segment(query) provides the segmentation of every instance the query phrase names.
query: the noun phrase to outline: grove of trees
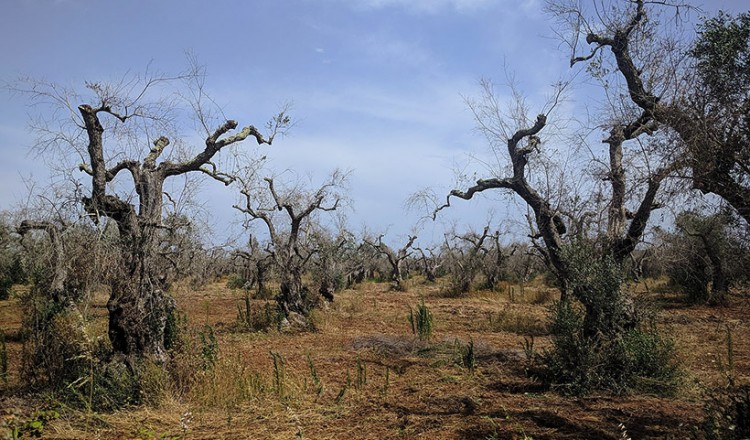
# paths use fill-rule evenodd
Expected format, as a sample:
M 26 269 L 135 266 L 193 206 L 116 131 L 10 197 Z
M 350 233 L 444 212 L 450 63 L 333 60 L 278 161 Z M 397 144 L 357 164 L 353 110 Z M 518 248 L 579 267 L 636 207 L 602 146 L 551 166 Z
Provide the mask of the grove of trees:
M 309 183 L 294 172 L 272 173 L 256 148 L 271 145 L 293 125 L 286 109 L 273 116 L 262 129 L 225 118 L 205 92 L 203 71 L 195 66 L 174 77 L 146 74 L 127 78 L 119 83 L 86 83 L 84 94 L 37 79 L 13 87 L 51 112 L 33 123 L 38 153 L 60 158 L 63 185 L 45 195 L 35 194 L 40 207 L 5 213 L 0 220 L 0 300 L 8 300 L 13 285 L 30 284 L 26 306 L 25 367 L 34 384 L 75 381 L 61 359 L 91 359 L 95 350 L 81 351 L 52 340 L 64 338 L 60 316 L 68 313 L 79 328 L 78 306 L 96 291 L 107 291 L 107 350 L 100 351 L 105 376 L 115 377 L 118 366 L 135 373 L 145 361 L 166 369 L 174 359 L 181 319 L 170 289 L 189 278 L 192 288 L 231 276 L 233 287 L 246 290 L 245 320 L 251 319 L 250 297 L 268 299 L 280 331 L 315 331 L 313 311 L 336 302 L 336 292 L 369 280 L 388 281 L 395 296 L 422 281 L 450 298 L 466 298 L 476 289 L 500 290 L 507 285 L 541 279 L 560 293 L 549 313 L 550 348 L 530 355 L 529 375 L 573 393 L 605 389 L 616 392 L 630 389 L 638 376 L 666 382 L 678 374 L 672 342 L 651 323 L 652 316 L 635 297 L 632 287 L 643 277 L 665 277 L 691 302 L 720 306 L 728 304 L 734 287 L 746 282 L 750 243 L 750 13 L 702 18 L 694 40 L 674 37 L 689 6 L 668 1 L 620 0 L 603 9 L 598 2 L 551 0 L 545 6 L 570 57 L 570 68 L 598 93 L 587 120 L 566 119 L 560 112 L 575 84 L 569 79 L 551 87 L 551 99 L 540 106 L 530 104 L 517 84 L 510 84 L 510 101 L 488 79 L 480 83 L 480 96 L 467 103 L 498 164 L 472 183 L 451 190 L 425 214 L 438 221 L 454 204 L 490 193 L 504 193 L 528 209 L 526 238 L 502 232 L 504 225 L 486 224 L 481 231 L 449 229 L 438 242 L 421 241 L 418 229 L 404 238 L 354 231 L 347 222 L 349 172 L 337 168 L 321 183 Z M 233 208 L 242 214 L 246 246 L 226 249 L 203 243 L 199 224 L 173 193 L 194 186 L 217 184 L 216 180 L 237 197 Z M 553 147 L 561 147 L 586 165 L 569 169 Z M 57 363 L 47 362 L 44 350 L 53 345 L 59 354 Z M 688 199 L 694 209 L 674 209 Z M 657 212 L 673 219 L 654 221 Z M 197 133 L 186 135 L 187 127 L 198 127 Z

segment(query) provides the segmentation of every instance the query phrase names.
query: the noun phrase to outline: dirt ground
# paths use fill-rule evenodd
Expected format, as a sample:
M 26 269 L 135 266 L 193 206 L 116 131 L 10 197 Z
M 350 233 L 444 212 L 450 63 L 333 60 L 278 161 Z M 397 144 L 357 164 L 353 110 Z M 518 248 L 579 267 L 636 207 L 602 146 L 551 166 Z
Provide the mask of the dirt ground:
M 407 293 L 390 291 L 387 284 L 368 283 L 338 294 L 334 303 L 314 313 L 316 331 L 297 334 L 238 331 L 236 322 L 243 291 L 226 289 L 225 283 L 215 283 L 201 290 L 177 289 L 172 293 L 193 327 L 209 325 L 215 329 L 219 350 L 214 368 L 201 372 L 202 381 L 189 392 L 167 394 L 157 403 L 105 414 L 62 408 L 58 419 L 47 422 L 43 438 L 240 439 L 379 439 L 402 438 L 457 439 L 562 439 L 687 438 L 703 416 L 703 400 L 707 390 L 724 385 L 728 366 L 727 329 L 732 333 L 733 376 L 741 383 L 750 375 L 750 345 L 749 298 L 736 294 L 726 308 L 683 304 L 655 282 L 637 289 L 659 307 L 656 324 L 675 339 L 685 370 L 685 381 L 675 397 L 598 394 L 574 398 L 542 387 L 524 373 L 526 334 L 535 333 L 534 349 L 542 349 L 549 341 L 543 334 L 546 309 L 556 294 L 549 288 L 505 286 L 497 292 L 479 291 L 462 298 L 442 297 L 440 287 L 413 280 Z M 0 327 L 7 336 L 10 379 L 4 393 L 0 393 L 0 417 L 6 422 L 20 420 L 50 402 L 50 396 L 22 395 L 18 387 L 20 309 L 16 300 L 0 301 Z M 434 315 L 434 331 L 428 343 L 414 338 L 406 315 L 422 298 Z M 86 308 L 85 313 L 105 321 L 105 297 L 100 297 Z M 470 340 L 473 344 L 477 367 L 472 371 L 460 360 Z M 260 309 L 263 301 L 253 300 Z

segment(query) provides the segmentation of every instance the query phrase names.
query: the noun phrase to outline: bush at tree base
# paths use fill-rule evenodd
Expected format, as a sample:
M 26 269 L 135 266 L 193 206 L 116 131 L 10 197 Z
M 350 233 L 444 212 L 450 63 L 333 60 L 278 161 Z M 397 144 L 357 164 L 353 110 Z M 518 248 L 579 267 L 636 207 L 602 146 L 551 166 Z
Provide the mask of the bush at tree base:
M 596 390 L 606 390 L 622 393 L 633 390 L 669 394 L 675 391 L 680 381 L 681 371 L 675 355 L 675 348 L 672 340 L 658 332 L 654 324 L 649 324 L 644 311 L 640 310 L 623 288 L 625 278 L 623 268 L 607 255 L 599 256 L 591 244 L 573 244 L 563 253 L 570 268 L 569 285 L 574 294 L 570 300 L 555 302 L 549 309 L 550 328 L 552 347 L 532 356 L 530 373 L 548 384 L 573 394 L 583 394 Z

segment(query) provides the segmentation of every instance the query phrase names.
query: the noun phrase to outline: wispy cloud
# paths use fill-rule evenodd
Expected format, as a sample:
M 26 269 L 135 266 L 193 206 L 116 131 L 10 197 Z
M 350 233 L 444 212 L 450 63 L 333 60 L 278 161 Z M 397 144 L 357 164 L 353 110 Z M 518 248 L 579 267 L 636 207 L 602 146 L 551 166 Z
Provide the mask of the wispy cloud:
M 381 32 L 369 35 L 355 45 L 362 51 L 362 55 L 366 56 L 369 62 L 383 66 L 392 65 L 397 65 L 402 69 L 405 67 L 425 67 L 436 62 L 428 49 L 417 42 L 411 41 Z

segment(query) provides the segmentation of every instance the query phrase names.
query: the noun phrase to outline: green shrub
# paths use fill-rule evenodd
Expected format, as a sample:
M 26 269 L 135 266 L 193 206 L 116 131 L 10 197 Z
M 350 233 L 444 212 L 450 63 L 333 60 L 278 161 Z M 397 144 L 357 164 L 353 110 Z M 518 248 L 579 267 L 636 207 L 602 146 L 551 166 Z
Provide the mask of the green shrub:
M 630 376 L 630 378 L 625 377 L 627 386 L 634 389 L 653 392 L 666 395 L 672 394 L 678 387 L 682 373 L 675 356 L 675 346 L 673 340 L 664 336 L 657 332 L 656 328 L 651 327 L 646 329 L 637 328 L 627 333 L 623 339 L 622 346 L 627 361 L 624 376 Z
M 639 327 L 626 331 L 618 338 L 607 338 L 602 334 L 593 337 L 585 336 L 583 324 L 584 320 L 583 312 L 569 302 L 556 302 L 551 309 L 552 347 L 534 356 L 531 372 L 546 383 L 555 385 L 565 392 L 573 394 L 583 394 L 596 390 L 607 390 L 619 393 L 637 391 L 661 394 L 672 394 L 680 383 L 681 373 L 672 340 L 659 334 L 654 327 Z
M 240 275 L 235 273 L 236 274 L 230 274 L 227 281 L 226 287 L 230 289 L 243 289 L 247 281 L 244 277 Z

